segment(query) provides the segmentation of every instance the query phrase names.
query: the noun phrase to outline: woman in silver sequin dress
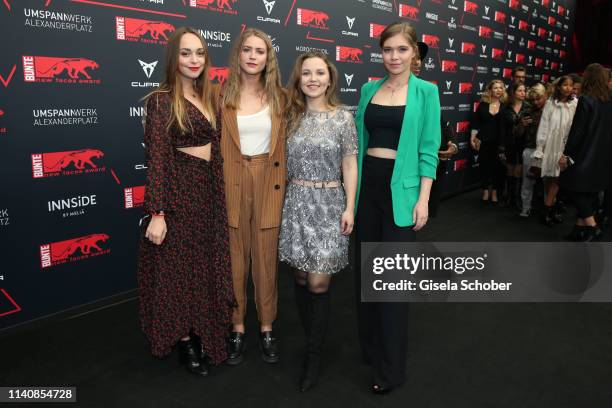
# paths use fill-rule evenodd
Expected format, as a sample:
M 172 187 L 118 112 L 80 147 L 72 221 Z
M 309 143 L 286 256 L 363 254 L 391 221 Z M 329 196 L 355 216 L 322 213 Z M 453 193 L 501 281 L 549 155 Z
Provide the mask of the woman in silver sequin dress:
M 354 205 L 357 181 L 357 141 L 356 130 L 352 114 L 340 106 L 337 97 L 337 70 L 325 55 L 319 52 L 312 52 L 301 55 L 296 62 L 288 87 L 290 105 L 288 110 L 287 169 L 288 184 L 283 211 L 279 244 L 279 258 L 294 268 L 296 281 L 295 292 L 297 306 L 307 337 L 307 354 L 300 382 L 300 391 L 305 391 L 317 383 L 321 346 L 326 333 L 329 316 L 329 296 L 328 289 L 332 274 L 341 271 L 348 263 L 348 238 L 353 228 Z

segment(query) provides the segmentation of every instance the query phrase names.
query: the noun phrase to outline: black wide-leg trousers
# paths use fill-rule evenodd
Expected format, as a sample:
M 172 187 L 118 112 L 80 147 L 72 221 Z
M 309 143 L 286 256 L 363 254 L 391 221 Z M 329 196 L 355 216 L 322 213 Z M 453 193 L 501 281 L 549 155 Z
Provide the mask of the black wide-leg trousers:
M 361 302 L 361 277 L 360 266 L 361 242 L 411 242 L 415 240 L 415 231 L 410 227 L 398 227 L 394 222 L 391 197 L 390 182 L 395 160 L 371 157 L 366 155 L 363 162 L 361 187 L 356 222 L 357 251 L 356 268 L 356 296 L 358 315 L 358 334 L 365 361 L 373 367 L 373 383 L 383 388 L 399 386 L 406 378 L 408 303 L 402 302 Z

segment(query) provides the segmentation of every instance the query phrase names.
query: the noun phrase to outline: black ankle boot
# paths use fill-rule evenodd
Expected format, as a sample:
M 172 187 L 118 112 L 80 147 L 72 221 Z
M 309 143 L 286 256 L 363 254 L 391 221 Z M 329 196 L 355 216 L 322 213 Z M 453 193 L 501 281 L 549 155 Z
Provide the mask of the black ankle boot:
M 544 205 L 543 209 L 542 220 L 543 223 L 548 226 L 552 226 L 555 222 L 553 218 L 553 215 L 554 209 L 552 206 L 548 206 Z
M 330 304 L 330 297 L 328 292 L 322 293 L 309 293 L 311 307 L 310 320 L 310 333 L 307 339 L 307 351 L 300 382 L 300 391 L 304 392 L 312 388 L 317 384 L 318 380 L 321 357 L 321 350 L 327 330 L 329 318 Z
M 188 340 L 180 340 L 178 344 L 179 346 L 179 361 L 186 366 L 187 370 L 194 375 L 203 376 L 208 376 L 208 371 L 203 356 L 203 352 L 201 349 L 201 344 L 192 338 Z
M 305 285 L 301 285 L 296 282 L 294 288 L 294 294 L 298 311 L 298 314 L 306 336 L 308 337 L 310 332 L 310 306 L 309 293 L 307 288 Z
M 557 201 L 553 206 L 552 209 L 552 219 L 554 223 L 559 223 L 557 224 L 563 223 L 564 220 L 563 215 L 564 210 L 565 212 L 564 206 L 561 202 Z
M 584 231 L 581 242 L 586 242 L 597 241 L 601 239 L 602 233 L 601 229 L 597 226 L 584 226 Z

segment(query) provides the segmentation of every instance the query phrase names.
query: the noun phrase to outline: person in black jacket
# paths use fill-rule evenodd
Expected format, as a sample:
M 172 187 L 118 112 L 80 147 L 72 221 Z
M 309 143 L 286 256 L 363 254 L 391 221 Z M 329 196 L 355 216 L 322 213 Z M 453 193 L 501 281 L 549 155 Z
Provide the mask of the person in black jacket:
M 432 185 L 429 202 L 429 217 L 436 217 L 440 199 L 444 184 L 443 181 L 445 177 L 448 163 L 451 157 L 458 153 L 458 147 L 452 140 L 451 126 L 449 122 L 445 120 L 441 112 L 441 138 L 440 149 L 438 153 L 439 162 L 436 170 L 436 178 Z M 413 59 L 412 68 L 413 75 L 420 76 L 421 72 L 422 63 L 428 52 L 428 45 L 422 42 L 417 42 L 418 50 L 418 57 Z
M 503 185 L 504 173 L 504 167 L 500 159 L 498 150 L 500 141 L 501 131 L 501 114 L 500 116 L 501 105 L 506 102 L 507 97 L 504 84 L 501 80 L 493 80 L 487 86 L 483 94 L 478 107 L 473 117 L 470 143 L 472 148 L 479 152 L 480 169 L 481 173 L 483 190 L 482 201 L 487 202 L 497 203 L 498 199 L 497 192 L 500 191 Z
M 506 168 L 506 187 L 504 197 L 502 201 L 504 206 L 515 206 L 519 209 L 521 205 L 519 194 L 521 181 L 522 161 L 522 155 L 524 147 L 524 143 L 523 134 L 519 132 L 518 125 L 522 123 L 524 118 L 528 117 L 531 109 L 529 103 L 525 101 L 526 93 L 526 88 L 523 82 L 513 82 L 508 89 L 508 101 L 503 107 L 501 113 L 502 129 L 502 137 L 500 143 L 501 160 L 505 162 Z
M 610 187 L 612 168 L 610 164 L 609 153 L 612 148 L 612 93 L 607 84 L 607 71 L 601 64 L 590 64 L 586 69 L 583 76 L 582 91 L 565 148 L 559 160 L 559 165 L 562 172 L 560 180 L 561 186 L 568 190 L 577 209 L 577 221 L 570 234 L 564 238 L 574 241 L 590 241 L 601 237 L 601 231 L 597 225 L 594 216 L 598 199 L 598 193 Z

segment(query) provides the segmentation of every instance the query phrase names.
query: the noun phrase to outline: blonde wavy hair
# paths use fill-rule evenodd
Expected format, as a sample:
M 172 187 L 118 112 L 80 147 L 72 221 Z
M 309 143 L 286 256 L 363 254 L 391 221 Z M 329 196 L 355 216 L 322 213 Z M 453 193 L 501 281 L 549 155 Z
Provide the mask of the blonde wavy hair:
M 481 102 L 491 103 L 491 99 L 492 89 L 494 85 L 498 83 L 501 84 L 503 90 L 503 94 L 501 98 L 500 99 L 500 104 L 503 104 L 507 102 L 508 96 L 505 85 L 502 80 L 496 79 L 491 81 L 487 84 L 487 85 L 484 92 L 483 93 L 481 98 Z
M 254 36 L 263 40 L 266 45 L 267 53 L 266 65 L 261 77 L 262 86 L 266 100 L 270 108 L 271 114 L 278 115 L 282 111 L 281 100 L 283 94 L 283 90 L 281 80 L 281 73 L 278 64 L 276 53 L 270 38 L 265 32 L 256 28 L 246 28 L 235 43 L 230 55 L 229 62 L 229 68 L 230 74 L 228 79 L 223 88 L 222 105 L 226 108 L 239 109 L 241 80 L 240 59 L 240 55 L 244 43 L 249 37 Z

